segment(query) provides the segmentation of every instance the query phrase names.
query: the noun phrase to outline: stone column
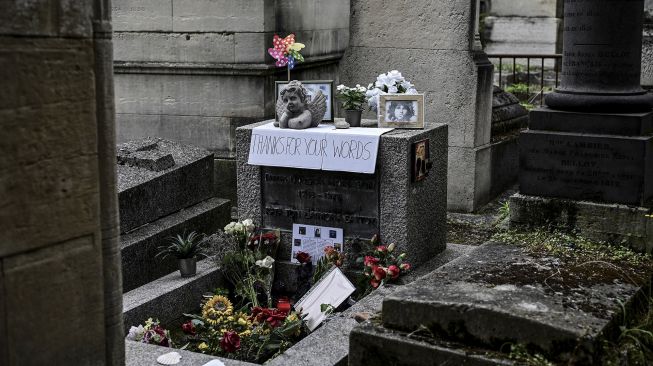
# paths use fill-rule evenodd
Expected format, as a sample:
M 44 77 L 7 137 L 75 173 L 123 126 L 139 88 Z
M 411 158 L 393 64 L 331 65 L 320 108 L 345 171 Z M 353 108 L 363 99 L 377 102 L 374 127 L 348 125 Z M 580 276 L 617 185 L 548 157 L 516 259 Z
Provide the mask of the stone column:
M 551 108 L 565 110 L 599 112 L 634 112 L 649 111 L 653 106 L 653 96 L 649 95 L 640 86 L 643 9 L 644 0 L 572 0 L 565 2 L 564 17 L 563 58 L 561 85 L 557 90 L 546 97 L 546 104 Z

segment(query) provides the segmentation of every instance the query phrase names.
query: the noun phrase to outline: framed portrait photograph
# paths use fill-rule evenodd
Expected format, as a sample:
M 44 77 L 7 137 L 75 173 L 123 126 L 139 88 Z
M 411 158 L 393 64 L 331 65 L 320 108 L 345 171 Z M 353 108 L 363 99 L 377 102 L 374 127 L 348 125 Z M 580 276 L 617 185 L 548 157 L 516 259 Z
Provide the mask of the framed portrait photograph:
M 424 129 L 424 94 L 418 94 L 413 95 L 403 94 L 393 94 L 391 95 L 380 95 L 378 113 L 379 127 L 405 128 L 408 129 Z
M 308 98 L 307 102 L 311 101 L 315 93 L 319 90 L 325 95 L 326 99 L 327 107 L 322 121 L 333 122 L 334 120 L 334 109 L 333 100 L 334 80 L 315 80 L 305 81 L 299 80 L 305 86 L 308 91 Z M 275 105 L 283 89 L 288 83 L 288 81 L 276 81 L 275 88 L 275 96 L 276 94 Z M 278 120 L 278 115 L 276 119 Z

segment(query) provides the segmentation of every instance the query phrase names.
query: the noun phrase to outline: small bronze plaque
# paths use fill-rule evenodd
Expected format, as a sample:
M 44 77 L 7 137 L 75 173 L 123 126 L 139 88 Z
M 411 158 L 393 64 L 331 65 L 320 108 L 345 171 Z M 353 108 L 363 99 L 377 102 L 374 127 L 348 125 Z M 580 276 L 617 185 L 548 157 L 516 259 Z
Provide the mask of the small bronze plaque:
M 378 180 L 376 174 L 367 174 L 284 168 L 262 167 L 263 221 L 264 226 L 292 230 L 292 223 L 338 227 L 343 228 L 345 237 L 355 237 L 370 238 L 379 231 L 379 197 Z

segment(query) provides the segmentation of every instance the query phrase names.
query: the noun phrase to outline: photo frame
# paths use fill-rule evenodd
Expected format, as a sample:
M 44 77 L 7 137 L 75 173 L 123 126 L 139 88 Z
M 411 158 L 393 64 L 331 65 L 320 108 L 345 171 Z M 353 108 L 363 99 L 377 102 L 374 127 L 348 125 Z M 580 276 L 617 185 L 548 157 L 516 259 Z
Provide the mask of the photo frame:
M 430 139 L 423 139 L 412 144 L 411 152 L 411 177 L 413 182 L 417 182 L 425 179 L 428 175 L 432 164 L 430 160 L 430 148 L 429 150 Z
M 404 129 L 424 129 L 424 94 L 383 94 L 379 96 L 378 117 L 378 123 L 379 127 L 386 127 Z
M 299 80 L 306 88 L 309 92 L 309 98 L 312 98 L 314 92 L 320 90 L 325 95 L 327 102 L 327 108 L 322 121 L 325 122 L 334 122 L 334 97 L 333 93 L 334 87 L 334 80 L 311 80 L 303 81 Z M 284 86 L 288 84 L 288 81 L 276 81 L 275 86 L 275 105 Z M 279 116 L 274 116 L 277 121 Z

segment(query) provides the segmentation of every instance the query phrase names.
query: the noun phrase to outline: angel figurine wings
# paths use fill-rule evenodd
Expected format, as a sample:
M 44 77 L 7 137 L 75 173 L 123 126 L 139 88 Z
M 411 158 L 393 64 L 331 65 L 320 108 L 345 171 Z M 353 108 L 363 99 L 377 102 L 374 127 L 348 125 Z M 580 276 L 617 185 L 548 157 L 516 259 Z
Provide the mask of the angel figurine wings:
M 276 104 L 276 110 L 278 118 L 274 125 L 281 128 L 304 129 L 311 127 L 317 127 L 322 120 L 326 111 L 326 98 L 321 91 L 317 91 L 313 96 L 312 100 L 309 101 L 309 95 L 307 89 L 298 80 L 293 80 L 282 90 Z

